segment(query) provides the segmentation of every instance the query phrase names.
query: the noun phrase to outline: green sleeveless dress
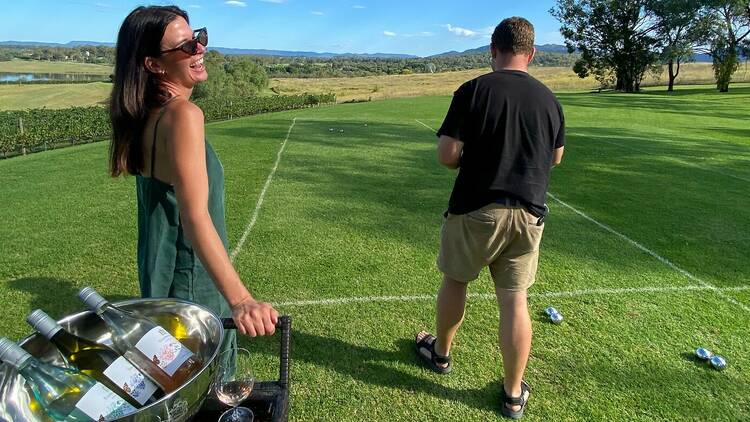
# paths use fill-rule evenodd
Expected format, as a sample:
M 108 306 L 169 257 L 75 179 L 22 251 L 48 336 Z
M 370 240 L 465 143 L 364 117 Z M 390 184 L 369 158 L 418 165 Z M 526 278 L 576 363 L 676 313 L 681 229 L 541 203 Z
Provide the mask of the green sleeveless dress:
M 136 182 L 138 209 L 138 245 L 137 254 L 138 270 L 141 294 L 143 298 L 160 297 L 169 297 L 183 299 L 206 306 L 220 317 L 232 317 L 231 308 L 221 294 L 187 238 L 180 217 L 175 192 L 173 186 L 152 177 L 136 176 Z M 224 176 L 223 167 L 211 145 L 206 140 L 206 162 L 209 186 L 208 210 L 214 225 L 226 249 L 229 250 L 225 225 Z M 236 362 L 236 330 L 226 330 L 222 351 L 222 366 L 234 373 Z M 151 158 L 155 157 L 156 145 L 156 133 L 161 116 L 158 117 L 154 130 L 154 139 Z M 154 169 L 152 158 L 151 175 Z

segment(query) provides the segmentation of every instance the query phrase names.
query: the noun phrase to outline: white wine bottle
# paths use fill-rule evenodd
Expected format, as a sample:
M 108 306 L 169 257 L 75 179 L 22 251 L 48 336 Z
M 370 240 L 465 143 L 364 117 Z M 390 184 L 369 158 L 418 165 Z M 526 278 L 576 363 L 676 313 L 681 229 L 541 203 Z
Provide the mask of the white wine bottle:
M 39 333 L 50 341 L 61 353 L 69 365 L 98 381 L 127 400 L 132 405 L 138 407 L 154 402 L 163 395 L 155 384 L 123 357 L 119 355 L 107 346 L 77 336 L 67 331 L 52 318 L 41 310 L 36 310 L 27 316 L 27 320 Z
M 26 381 L 36 399 L 43 409 L 53 420 L 69 422 L 112 421 L 136 412 L 138 410 L 103 385 L 92 378 L 74 369 L 60 367 L 44 363 L 36 359 L 15 343 L 6 338 L 0 338 L 0 360 L 15 368 Z
M 111 304 L 90 287 L 86 287 L 79 292 L 78 296 L 90 310 L 97 314 L 106 324 L 111 331 L 113 348 L 149 377 L 167 394 L 179 388 L 204 366 L 202 360 L 183 344 L 163 328 L 152 321 L 136 312 L 123 310 Z

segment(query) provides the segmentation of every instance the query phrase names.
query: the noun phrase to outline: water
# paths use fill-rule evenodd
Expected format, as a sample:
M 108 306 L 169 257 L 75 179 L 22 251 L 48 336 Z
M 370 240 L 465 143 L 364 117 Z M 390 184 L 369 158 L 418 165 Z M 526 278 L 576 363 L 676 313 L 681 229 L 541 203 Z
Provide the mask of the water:
M 26 72 L 22 73 L 0 72 L 0 83 L 16 82 L 47 81 L 58 81 L 62 82 L 79 81 L 100 81 L 109 79 L 107 75 L 102 75 L 79 73 L 71 73 L 67 74 L 57 73 L 36 73 Z

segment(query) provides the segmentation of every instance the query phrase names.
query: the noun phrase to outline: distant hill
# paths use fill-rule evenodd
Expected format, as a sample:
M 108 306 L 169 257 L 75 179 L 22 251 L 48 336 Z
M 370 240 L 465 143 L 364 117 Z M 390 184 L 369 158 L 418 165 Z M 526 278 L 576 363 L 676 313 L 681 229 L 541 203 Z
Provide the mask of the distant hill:
M 226 55 L 253 55 L 266 56 L 289 57 L 328 58 L 335 58 L 339 57 L 350 58 L 396 59 L 417 58 L 418 56 L 414 55 L 382 53 L 363 54 L 353 53 L 342 53 L 291 51 L 277 50 L 255 49 L 247 49 L 216 47 L 208 48 Z M 1 41 L 0 46 L 33 47 L 51 47 L 74 48 L 84 46 L 100 46 L 115 47 L 114 43 L 90 41 L 71 41 L 65 44 L 59 43 L 33 42 L 23 41 Z
M 429 57 L 442 57 L 451 56 L 466 55 L 479 54 L 488 52 L 490 47 L 488 44 L 484 46 L 467 50 L 461 52 L 455 51 L 446 52 L 431 56 Z M 535 45 L 538 51 L 553 53 L 557 53 L 568 54 L 567 47 L 563 45 L 553 44 L 545 44 L 543 45 Z
M 288 57 L 330 58 L 342 57 L 359 58 L 394 58 L 398 59 L 413 58 L 419 57 L 415 55 L 382 53 L 374 53 L 370 54 L 366 53 L 341 53 L 319 52 L 293 51 L 257 49 L 246 49 L 217 47 L 210 47 L 210 49 L 226 55 L 256 55 L 265 56 Z
M 83 46 L 101 46 L 114 47 L 115 43 L 88 41 L 71 41 L 65 44 L 59 43 L 55 43 L 19 41 L 0 41 L 0 46 L 30 47 L 49 47 L 72 48 Z
M 384 59 L 401 59 L 420 58 L 420 56 L 404 54 L 378 53 L 338 53 L 257 49 L 248 49 L 217 47 L 210 47 L 209 49 L 228 55 L 249 55 L 283 57 L 299 57 L 324 59 L 337 58 Z M 14 41 L 0 41 L 0 46 L 33 47 L 54 47 L 75 48 L 83 46 L 100 46 L 115 47 L 115 43 L 91 41 L 71 41 L 67 43 L 53 43 L 29 41 Z M 486 53 L 489 49 L 489 45 L 463 51 L 451 51 L 430 56 L 428 58 L 446 57 L 479 54 Z M 567 54 L 567 47 L 558 44 L 535 45 L 538 51 L 550 53 Z M 711 62 L 711 57 L 705 54 L 696 54 L 693 59 L 698 62 Z
M 431 56 L 429 57 L 443 57 L 452 56 L 469 55 L 486 53 L 489 49 L 489 45 L 476 48 L 463 51 L 464 52 L 451 51 Z M 543 45 L 536 45 L 537 50 L 542 52 L 564 54 L 568 54 L 567 46 L 556 44 L 545 44 Z M 711 62 L 712 60 L 710 56 L 706 54 L 695 54 L 693 58 L 695 62 Z

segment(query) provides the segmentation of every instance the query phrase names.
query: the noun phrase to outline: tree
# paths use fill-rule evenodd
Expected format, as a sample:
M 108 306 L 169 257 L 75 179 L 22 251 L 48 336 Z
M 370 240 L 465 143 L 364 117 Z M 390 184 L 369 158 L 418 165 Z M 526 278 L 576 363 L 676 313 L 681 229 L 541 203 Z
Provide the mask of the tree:
M 233 57 L 225 56 L 211 49 L 204 57 L 204 65 L 208 74 L 208 80 L 195 86 L 193 93 L 193 98 L 245 97 L 255 95 L 268 86 L 268 78 L 263 68 L 246 57 Z
M 750 0 L 715 0 L 708 2 L 708 9 L 713 23 L 708 40 L 710 47 L 708 52 L 712 58 L 717 87 L 720 92 L 728 92 L 732 75 L 739 69 L 740 58 L 750 42 Z
M 255 63 L 247 60 L 229 62 L 225 67 L 227 75 L 231 81 L 229 86 L 232 96 L 239 96 L 243 97 L 255 95 L 261 90 L 268 86 L 268 78 L 264 69 Z
M 655 51 L 658 44 L 655 31 L 658 26 L 653 11 L 648 8 L 650 0 L 557 0 L 557 5 L 549 12 L 562 23 L 561 31 L 569 52 L 579 51 L 580 57 L 574 66 L 574 70 L 582 79 L 592 74 L 605 87 L 613 80 L 617 90 L 628 92 L 637 92 L 644 75 L 657 61 L 658 57 Z
M 648 7 L 653 11 L 658 24 L 656 31 L 657 37 L 661 44 L 662 48 L 660 57 L 662 62 L 667 64 L 669 77 L 668 91 L 673 91 L 675 79 L 679 76 L 681 63 L 692 61 L 697 47 L 701 39 L 705 38 L 709 27 L 709 23 L 703 13 L 703 0 L 653 0 Z

